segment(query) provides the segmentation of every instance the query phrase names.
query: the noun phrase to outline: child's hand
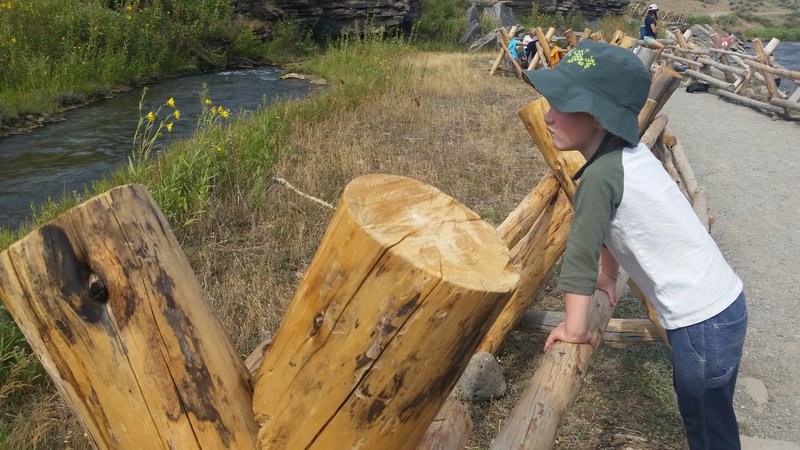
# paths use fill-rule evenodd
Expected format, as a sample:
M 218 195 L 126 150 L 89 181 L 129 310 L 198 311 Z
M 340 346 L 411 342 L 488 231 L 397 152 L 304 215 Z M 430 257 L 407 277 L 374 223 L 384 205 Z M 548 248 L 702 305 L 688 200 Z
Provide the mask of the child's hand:
M 583 332 L 585 333 L 569 333 L 565 322 L 561 322 L 549 335 L 544 347 L 545 352 L 549 351 L 553 344 L 558 341 L 580 344 L 586 343 L 591 344 L 593 348 L 597 348 L 598 343 L 597 338 L 593 333 Z

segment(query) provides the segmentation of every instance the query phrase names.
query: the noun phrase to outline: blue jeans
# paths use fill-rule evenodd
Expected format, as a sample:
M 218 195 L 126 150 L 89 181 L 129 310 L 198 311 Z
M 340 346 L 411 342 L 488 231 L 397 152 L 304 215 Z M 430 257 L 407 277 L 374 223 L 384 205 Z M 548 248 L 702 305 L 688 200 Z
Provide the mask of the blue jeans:
M 678 404 L 686 430 L 687 439 L 691 450 L 709 450 L 713 449 L 736 450 L 740 449 L 739 433 L 733 405 L 733 397 L 747 326 L 748 317 L 745 296 L 742 292 L 733 303 L 718 315 L 699 323 L 685 327 L 667 331 L 670 344 L 672 348 L 674 370 L 673 383 L 678 399 Z

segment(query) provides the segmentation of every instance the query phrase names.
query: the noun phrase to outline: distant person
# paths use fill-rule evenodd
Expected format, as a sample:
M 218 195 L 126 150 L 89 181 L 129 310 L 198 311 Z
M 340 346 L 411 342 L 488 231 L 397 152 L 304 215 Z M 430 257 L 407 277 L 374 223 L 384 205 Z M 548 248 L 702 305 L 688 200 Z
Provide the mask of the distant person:
M 660 56 L 664 48 L 664 44 L 663 44 L 657 40 L 657 35 L 658 27 L 657 22 L 658 18 L 657 15 L 659 7 L 656 3 L 648 5 L 647 14 L 644 21 L 644 28 L 643 39 L 647 47 L 656 51 L 656 55 L 654 61 L 658 62 Z
M 527 65 L 523 66 L 527 60 L 520 55 L 520 51 L 522 47 L 522 42 L 516 37 L 512 37 L 509 42 L 508 49 L 512 56 L 521 67 L 527 68 Z
M 533 55 L 537 52 L 536 48 L 536 44 L 538 41 L 538 37 L 535 32 L 535 28 L 531 28 L 529 32 L 525 35 L 522 42 L 525 47 L 524 53 L 528 61 L 532 61 Z

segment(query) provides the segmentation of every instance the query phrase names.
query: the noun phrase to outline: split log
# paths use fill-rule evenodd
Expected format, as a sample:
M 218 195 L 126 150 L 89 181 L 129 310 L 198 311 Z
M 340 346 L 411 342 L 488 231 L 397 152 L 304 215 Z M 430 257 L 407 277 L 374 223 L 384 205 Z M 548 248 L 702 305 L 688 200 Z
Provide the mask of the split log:
M 771 74 L 800 81 L 800 72 L 781 69 L 777 68 L 755 61 L 746 60 L 744 63 L 757 69 Z
M 503 46 L 506 50 L 501 49 L 490 71 L 490 75 L 494 75 L 500 66 L 504 57 L 507 53 L 508 39 L 508 33 L 503 38 L 503 33 L 500 33 L 501 37 L 501 42 Z M 517 27 L 512 25 L 510 32 L 511 36 L 516 33 Z M 503 26 L 499 28 L 504 30 Z
M 736 94 L 722 90 L 718 90 L 717 94 L 722 97 L 756 109 L 761 109 L 779 114 L 784 114 L 785 112 L 784 108 L 768 103 L 766 103 Z
M 146 189 L 138 184 L 115 188 L 72 209 L 17 242 L 0 255 L 0 296 L 55 384 L 83 424 L 94 447 L 103 449 L 258 448 L 257 427 L 252 411 L 252 397 L 247 370 L 213 312 L 177 240 Z
M 579 39 L 579 42 L 587 39 L 591 37 L 592 33 L 592 31 L 589 27 L 585 28 Z
M 684 184 L 691 197 L 694 198 L 694 192 L 698 189 L 699 185 L 694 172 L 689 162 L 685 152 L 681 144 L 678 142 L 669 147 L 672 154 L 674 163 L 684 182 Z
M 370 448 L 413 449 L 418 444 L 520 278 L 509 262 L 508 250 L 493 228 L 461 204 L 431 186 L 403 177 L 387 175 L 366 175 L 351 182 L 344 191 L 330 225 L 288 309 L 269 351 L 254 376 L 253 410 L 260 425 L 259 437 L 262 448 Z
M 688 69 L 684 71 L 685 74 L 697 79 L 701 80 L 707 83 L 728 91 L 732 91 L 736 88 L 734 85 L 725 81 L 716 78 L 712 76 L 701 73 L 691 69 Z
M 658 328 L 648 319 L 611 319 L 603 334 L 603 342 L 626 343 L 650 343 L 662 341 Z M 543 334 L 547 335 L 562 322 L 564 321 L 566 316 L 563 311 L 556 312 L 550 311 L 531 311 L 525 313 L 518 327 L 519 331 Z
M 765 80 L 765 84 L 767 88 L 770 98 L 780 98 L 780 96 L 775 81 L 774 77 L 770 75 L 770 73 L 762 70 L 762 74 Z M 763 65 L 769 65 L 768 56 L 764 49 L 760 39 L 756 38 L 752 42 L 759 63 Z
M 567 40 L 568 45 L 570 48 L 574 48 L 577 44 L 577 39 L 573 30 L 569 29 L 565 31 L 565 36 Z
M 522 449 L 549 449 L 553 447 L 561 421 L 568 411 L 582 386 L 593 350 L 589 344 L 573 344 L 557 341 L 542 358 L 528 388 L 503 425 L 491 448 L 495 450 Z M 596 290 L 592 298 L 591 309 L 589 317 L 589 330 L 600 338 L 607 327 L 614 309 L 604 291 Z M 616 292 L 621 294 L 628 277 L 621 269 Z
M 468 410 L 460 402 L 453 400 L 447 400 L 442 408 L 434 419 L 427 431 L 422 441 L 417 445 L 416 450 L 463 450 L 466 446 L 473 430 L 473 423 Z

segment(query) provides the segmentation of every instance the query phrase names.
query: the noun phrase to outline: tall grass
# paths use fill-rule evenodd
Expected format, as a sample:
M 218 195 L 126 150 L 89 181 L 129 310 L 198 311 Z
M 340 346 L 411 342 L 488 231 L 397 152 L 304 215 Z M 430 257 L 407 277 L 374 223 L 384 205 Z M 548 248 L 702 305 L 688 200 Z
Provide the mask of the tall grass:
M 454 44 L 461 38 L 461 34 L 465 29 L 467 24 L 465 13 L 469 4 L 469 0 L 422 0 L 422 16 L 415 24 L 415 34 L 421 43 L 428 45 L 437 44 Z
M 745 30 L 744 34 L 746 38 L 752 39 L 753 38 L 769 39 L 773 38 L 777 38 L 783 41 L 800 41 L 800 28 L 780 27 L 768 27 L 764 28 L 753 28 Z
M 529 13 L 522 17 L 521 22 L 527 30 L 534 27 L 541 27 L 545 30 L 550 27 L 554 27 L 562 32 L 571 29 L 575 31 L 582 31 L 586 26 L 585 20 L 579 12 L 573 11 L 565 16 L 547 13 L 543 11 L 538 3 L 533 2 Z
M 231 6 L 228 0 L 165 0 L 154 2 L 139 0 L 111 1 L 89 0 L 9 0 L 0 3 L 0 124 L 26 114 L 48 113 L 58 110 L 62 105 L 81 101 L 94 94 L 111 90 L 116 86 L 154 77 L 225 65 L 230 55 L 249 57 L 257 56 L 257 43 L 248 28 L 231 24 Z

